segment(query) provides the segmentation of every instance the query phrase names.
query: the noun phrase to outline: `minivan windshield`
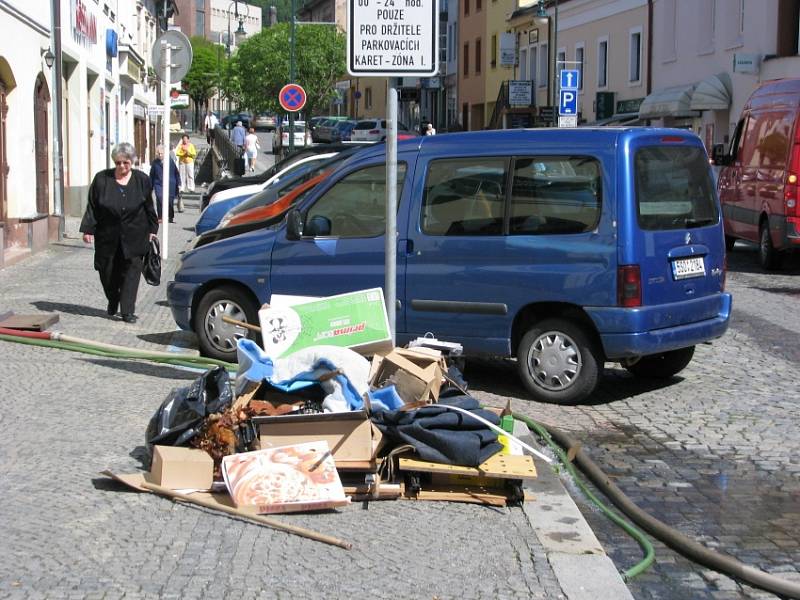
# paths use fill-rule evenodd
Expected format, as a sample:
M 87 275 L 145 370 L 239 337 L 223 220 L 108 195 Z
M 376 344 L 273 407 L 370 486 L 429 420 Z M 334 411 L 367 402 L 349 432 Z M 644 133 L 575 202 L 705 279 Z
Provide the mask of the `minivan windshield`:
M 661 146 L 645 147 L 638 150 L 635 157 L 635 173 L 638 219 L 640 227 L 645 230 L 658 230 L 681 229 L 706 226 L 716 223 L 719 219 L 706 153 L 702 148 L 679 146 Z

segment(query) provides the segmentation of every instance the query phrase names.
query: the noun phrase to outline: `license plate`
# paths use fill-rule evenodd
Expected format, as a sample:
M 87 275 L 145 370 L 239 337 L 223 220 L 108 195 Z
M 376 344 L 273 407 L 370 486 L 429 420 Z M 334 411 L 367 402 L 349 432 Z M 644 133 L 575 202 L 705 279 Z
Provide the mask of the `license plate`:
M 705 267 L 703 257 L 694 257 L 682 259 L 674 260 L 672 264 L 674 279 L 679 280 L 688 278 L 704 276 L 705 274 Z

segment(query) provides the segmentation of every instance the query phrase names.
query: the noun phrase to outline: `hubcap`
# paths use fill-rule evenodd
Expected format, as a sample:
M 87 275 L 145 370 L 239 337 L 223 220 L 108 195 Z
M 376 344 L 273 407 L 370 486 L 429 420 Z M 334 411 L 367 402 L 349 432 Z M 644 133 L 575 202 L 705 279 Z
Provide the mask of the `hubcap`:
M 230 352 L 236 349 L 237 340 L 247 337 L 247 332 L 245 328 L 228 323 L 222 320 L 223 315 L 236 320 L 246 322 L 246 315 L 240 306 L 230 300 L 221 300 L 214 304 L 207 313 L 204 322 L 205 333 L 208 340 L 215 349 L 222 352 Z
M 581 355 L 574 341 L 562 332 L 556 331 L 551 331 L 542 334 L 536 339 L 531 348 L 528 358 L 529 371 L 538 385 L 550 391 L 561 391 L 573 384 L 579 375 L 582 367 Z

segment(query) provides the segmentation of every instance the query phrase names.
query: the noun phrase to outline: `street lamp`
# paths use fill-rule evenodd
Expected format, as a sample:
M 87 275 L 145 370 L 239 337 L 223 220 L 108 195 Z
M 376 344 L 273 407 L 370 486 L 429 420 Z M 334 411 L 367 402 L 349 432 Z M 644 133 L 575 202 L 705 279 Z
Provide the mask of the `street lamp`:
M 55 61 L 55 56 L 48 46 L 47 48 L 41 48 L 42 56 L 48 69 L 52 68 Z
M 245 36 L 246 32 L 244 28 L 244 19 L 249 17 L 249 5 L 245 4 L 246 11 L 245 15 L 241 15 L 238 10 L 238 0 L 234 0 L 229 5 L 227 12 L 227 25 L 226 54 L 228 59 L 227 70 L 227 88 L 226 92 L 227 98 L 227 114 L 230 118 L 231 111 L 230 82 L 230 60 L 232 52 L 231 14 L 231 7 L 233 7 L 233 15 L 238 21 L 238 26 L 233 35 L 240 37 Z M 228 117 L 228 135 L 231 136 L 230 121 Z
M 552 79 L 548 78 L 548 101 L 551 105 L 553 111 L 552 116 L 552 126 L 557 126 L 557 111 L 558 97 L 557 84 L 558 80 L 557 63 L 557 38 L 558 16 L 558 0 L 553 0 L 554 12 L 552 19 L 548 14 L 545 5 L 546 0 L 538 0 L 536 19 L 547 19 L 548 23 L 548 31 L 552 25 L 552 38 L 548 33 L 548 38 L 552 53 Z

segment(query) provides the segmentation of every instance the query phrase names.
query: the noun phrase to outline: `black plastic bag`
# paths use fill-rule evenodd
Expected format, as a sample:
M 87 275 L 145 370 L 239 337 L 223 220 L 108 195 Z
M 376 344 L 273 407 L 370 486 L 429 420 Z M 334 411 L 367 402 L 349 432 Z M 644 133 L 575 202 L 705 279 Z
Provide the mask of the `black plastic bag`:
M 148 452 L 152 452 L 152 445 L 187 446 L 189 441 L 197 434 L 200 426 L 208 415 L 222 412 L 233 403 L 233 391 L 227 371 L 222 367 L 217 367 L 206 372 L 189 386 L 172 390 L 168 396 L 150 420 L 146 432 L 146 444 Z
M 143 273 L 145 280 L 149 285 L 156 286 L 160 285 L 161 273 L 161 266 L 160 245 L 157 237 L 153 237 L 149 243 L 148 251 L 143 260 Z

